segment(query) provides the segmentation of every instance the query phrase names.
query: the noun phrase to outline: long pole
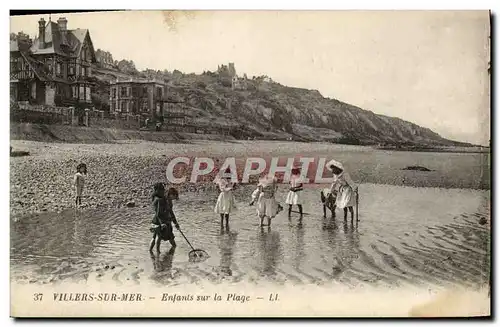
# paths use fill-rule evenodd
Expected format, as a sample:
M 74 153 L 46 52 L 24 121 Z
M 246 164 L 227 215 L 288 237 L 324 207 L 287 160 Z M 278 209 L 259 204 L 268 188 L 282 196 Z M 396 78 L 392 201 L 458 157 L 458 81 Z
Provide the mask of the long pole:
M 184 234 L 179 228 L 178 230 L 189 245 L 192 249 L 194 252 L 195 250 L 189 241 Z
M 359 192 L 357 189 L 356 194 L 356 221 L 359 221 Z

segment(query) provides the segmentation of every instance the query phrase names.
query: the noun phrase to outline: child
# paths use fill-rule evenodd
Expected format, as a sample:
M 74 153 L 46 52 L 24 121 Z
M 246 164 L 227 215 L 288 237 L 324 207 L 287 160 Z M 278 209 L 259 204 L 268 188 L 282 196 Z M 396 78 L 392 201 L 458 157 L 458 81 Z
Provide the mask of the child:
M 150 231 L 153 233 L 153 237 L 150 243 L 150 251 L 151 253 L 156 243 L 156 249 L 159 254 L 160 252 L 160 245 L 162 240 L 168 240 L 172 247 L 176 247 L 175 238 L 173 231 L 172 224 L 173 222 L 177 230 L 179 226 L 174 213 L 172 200 L 178 200 L 178 191 L 173 188 L 169 188 L 167 195 L 165 195 L 165 188 L 163 183 L 156 183 L 154 186 L 154 191 L 152 196 L 153 206 L 155 210 L 155 214 L 152 220 Z
M 334 193 L 331 193 L 331 189 L 329 188 L 324 188 L 321 192 L 320 197 L 321 195 L 321 201 L 323 205 L 323 217 L 326 218 L 326 209 L 328 208 L 331 212 L 331 218 L 335 218 L 336 201 L 337 195 L 337 190 L 334 191 Z
M 77 167 L 77 171 L 75 175 L 74 176 L 74 184 L 76 195 L 75 202 L 75 206 L 77 207 L 82 204 L 81 203 L 81 199 L 83 192 L 85 181 L 85 176 L 87 173 L 87 168 L 85 163 L 80 163 Z
M 250 204 L 252 206 L 257 200 L 257 212 L 260 219 L 260 226 L 264 226 L 263 222 L 266 215 L 269 228 L 271 225 L 271 220 L 283 209 L 275 199 L 275 195 L 277 188 L 276 179 L 272 176 L 268 176 L 260 180 L 256 190 L 252 194 L 252 200 Z
M 292 208 L 293 205 L 298 205 L 299 211 L 301 220 L 303 216 L 302 201 L 302 195 L 303 185 L 300 178 L 300 170 L 297 166 L 292 169 L 292 174 L 290 182 L 290 189 L 286 199 L 286 204 L 290 205 L 289 206 L 288 211 L 288 217 L 291 218 Z
M 221 222 L 221 227 L 225 226 L 224 225 L 224 217 L 226 221 L 226 227 L 228 227 L 229 215 L 235 207 L 234 200 L 233 191 L 235 184 L 231 180 L 231 176 L 227 176 L 221 177 L 219 174 L 216 178 L 215 182 L 218 186 L 220 193 L 215 206 L 214 212 L 220 214 Z M 231 171 L 229 167 L 225 170 L 225 174 L 230 174 Z
M 351 222 L 354 218 L 354 212 L 353 208 L 356 203 L 356 197 L 355 192 L 357 192 L 358 187 L 352 180 L 347 172 L 345 172 L 344 168 L 341 163 L 334 160 L 330 160 L 326 165 L 329 170 L 333 173 L 334 180 L 332 184 L 330 192 L 334 195 L 337 190 L 336 207 L 344 209 L 344 220 L 347 220 L 347 216 L 348 210 L 351 214 Z

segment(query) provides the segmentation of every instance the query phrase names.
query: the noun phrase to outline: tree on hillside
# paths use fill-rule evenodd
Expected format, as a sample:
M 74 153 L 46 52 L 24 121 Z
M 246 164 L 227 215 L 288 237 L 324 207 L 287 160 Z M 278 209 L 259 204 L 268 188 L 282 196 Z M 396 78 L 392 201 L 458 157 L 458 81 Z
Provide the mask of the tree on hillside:
M 276 108 L 274 108 L 271 118 L 271 124 L 276 128 L 285 131 L 289 133 L 293 133 L 293 128 L 291 124 L 291 121 L 290 116 L 280 109 Z
M 20 40 L 26 40 L 30 39 L 30 36 L 22 31 L 21 31 L 16 34 L 17 33 L 10 33 L 10 39 L 11 41 Z
M 176 79 L 182 78 L 184 74 L 180 71 L 176 69 L 176 71 L 175 69 L 172 73 L 172 77 Z
M 32 46 L 33 42 L 33 41 L 28 34 L 27 34 L 22 31 L 21 31 L 16 34 L 17 33 L 10 33 L 10 40 L 13 41 L 17 41 L 19 46 L 22 50 L 27 50 Z
M 135 64 L 131 59 L 130 61 L 126 60 L 122 60 L 117 63 L 118 68 L 121 72 L 133 75 L 137 75 L 139 73 L 136 68 L 135 65 Z

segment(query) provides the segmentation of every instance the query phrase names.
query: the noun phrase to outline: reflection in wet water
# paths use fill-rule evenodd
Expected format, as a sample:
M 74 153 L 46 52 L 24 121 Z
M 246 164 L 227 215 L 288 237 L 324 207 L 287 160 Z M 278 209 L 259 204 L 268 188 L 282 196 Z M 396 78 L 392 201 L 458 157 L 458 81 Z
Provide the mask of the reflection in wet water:
M 237 238 L 237 232 L 233 232 L 227 227 L 221 227 L 219 240 L 220 256 L 220 264 L 219 268 L 222 275 L 227 276 L 232 276 L 232 272 L 231 268 L 233 260 L 233 255 L 236 242 Z
M 257 239 L 259 251 L 258 256 L 258 269 L 261 275 L 270 279 L 274 279 L 276 275 L 276 267 L 278 259 L 280 248 L 280 236 L 278 232 L 274 231 L 269 227 L 259 227 Z
M 293 252 L 294 256 L 292 263 L 292 265 L 295 269 L 299 270 L 304 263 L 305 258 L 306 258 L 304 238 L 305 232 L 304 226 L 302 221 L 299 221 L 296 226 L 290 225 L 290 233 L 294 236 L 295 244 Z
M 254 207 L 249 207 L 247 201 L 252 189 L 243 187 L 236 192 L 238 211 L 231 215 L 230 229 L 221 229 L 218 216 L 213 214 L 213 206 L 217 194 L 206 194 L 206 198 L 187 193 L 182 195 L 174 208 L 180 224 L 193 245 L 208 252 L 210 257 L 206 262 L 191 263 L 187 260 L 190 248 L 181 237 L 176 237 L 178 247 L 170 253 L 168 243 L 163 244 L 160 257 L 150 258 L 148 244 L 151 237 L 149 228 L 152 212 L 149 203 L 135 208 L 116 208 L 82 211 L 69 210 L 59 214 L 48 213 L 26 217 L 11 224 L 11 267 L 14 279 L 25 282 L 53 282 L 64 279 L 86 280 L 91 279 L 104 280 L 108 278 L 118 283 L 149 278 L 165 284 L 181 284 L 208 281 L 214 283 L 233 283 L 244 280 L 257 283 L 261 280 L 299 284 L 338 282 L 348 284 L 370 283 L 395 285 L 424 283 L 478 285 L 489 281 L 490 249 L 490 227 L 477 223 L 480 218 L 490 218 L 489 192 L 466 190 L 422 189 L 377 185 L 362 185 L 363 206 L 360 211 L 360 222 L 344 221 L 339 214 L 336 219 L 324 218 L 316 189 L 305 189 L 304 194 L 304 212 L 310 213 L 301 220 L 294 216 L 289 221 L 286 211 L 276 217 L 271 227 L 259 227 Z M 287 193 L 287 189 L 281 189 L 277 197 L 283 201 Z
M 176 249 L 175 247 L 171 247 L 169 250 L 164 253 L 159 253 L 151 252 L 150 255 L 154 272 L 152 275 L 151 279 L 161 283 L 166 284 L 173 279 L 173 274 L 172 269 L 173 265 L 173 261 Z

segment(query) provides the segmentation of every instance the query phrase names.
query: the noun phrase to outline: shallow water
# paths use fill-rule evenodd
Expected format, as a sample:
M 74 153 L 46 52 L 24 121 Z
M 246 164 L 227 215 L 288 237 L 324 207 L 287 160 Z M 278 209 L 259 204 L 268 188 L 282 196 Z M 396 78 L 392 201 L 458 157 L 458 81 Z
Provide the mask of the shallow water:
M 150 237 L 149 226 L 152 215 L 152 208 L 139 203 L 137 208 L 102 209 L 78 212 L 71 210 L 58 214 L 49 213 L 25 217 L 11 224 L 11 267 L 13 280 L 22 283 L 56 283 L 63 280 L 87 281 L 91 279 L 121 283 L 147 280 L 170 285 L 180 285 L 188 283 L 234 283 L 241 282 L 257 284 L 268 282 L 283 284 L 340 284 L 356 286 L 361 283 L 396 286 L 411 285 L 460 285 L 476 287 L 488 283 L 490 270 L 490 226 L 477 223 L 481 217 L 490 218 L 490 192 L 464 189 L 414 188 L 384 185 L 364 184 L 360 186 L 360 219 L 359 223 L 344 222 L 342 212 L 338 209 L 336 219 L 323 218 L 318 187 L 304 190 L 304 212 L 308 213 L 300 223 L 297 213 L 289 220 L 285 210 L 274 219 L 271 228 L 261 228 L 254 207 L 247 206 L 252 188 L 242 187 L 236 193 L 238 210 L 231 215 L 229 230 L 220 228 L 219 217 L 212 212 L 218 193 L 183 193 L 174 208 L 182 229 L 194 247 L 204 249 L 211 257 L 203 263 L 188 263 L 189 246 L 176 231 L 177 250 L 169 254 L 169 243 L 163 243 L 161 256 L 151 257 L 148 251 Z M 279 198 L 283 202 L 287 192 L 282 188 Z

